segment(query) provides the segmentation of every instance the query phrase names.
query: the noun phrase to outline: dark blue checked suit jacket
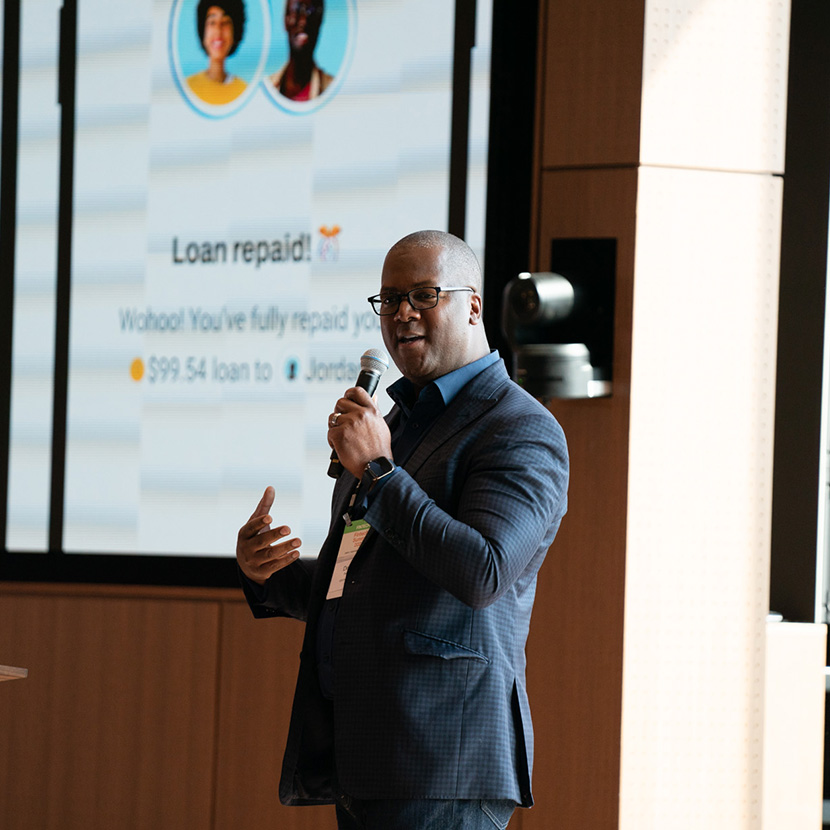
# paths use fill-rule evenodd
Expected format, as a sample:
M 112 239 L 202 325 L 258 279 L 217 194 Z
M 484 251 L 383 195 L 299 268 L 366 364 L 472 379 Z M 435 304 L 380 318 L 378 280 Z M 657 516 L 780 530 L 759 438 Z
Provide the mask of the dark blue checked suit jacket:
M 342 513 L 356 480 L 345 471 L 334 487 L 331 532 L 316 561 L 300 560 L 266 582 L 267 598 L 260 602 L 245 588 L 255 616 L 291 616 L 307 622 L 279 794 L 284 804 L 329 804 L 338 786 L 356 798 L 494 798 L 530 805 L 533 738 L 525 680 L 525 646 L 539 569 L 566 510 L 568 459 L 564 434 L 552 414 L 510 380 L 501 360 L 472 379 L 455 397 L 405 464 L 381 489 L 365 516 L 372 529 L 352 562 L 338 612 L 335 638 L 335 701 L 320 695 L 315 656 L 316 625 L 336 558 L 343 527 Z M 399 413 L 396 406 L 387 419 L 393 427 Z

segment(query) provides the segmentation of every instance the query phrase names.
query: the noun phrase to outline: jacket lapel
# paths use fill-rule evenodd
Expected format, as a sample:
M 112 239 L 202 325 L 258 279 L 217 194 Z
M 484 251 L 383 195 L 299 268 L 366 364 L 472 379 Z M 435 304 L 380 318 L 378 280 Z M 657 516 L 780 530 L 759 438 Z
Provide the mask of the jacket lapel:
M 445 443 L 451 439 L 455 434 L 493 407 L 502 396 L 506 384 L 510 382 L 502 360 L 500 360 L 477 375 L 459 392 L 413 452 L 404 467 L 412 476 Z

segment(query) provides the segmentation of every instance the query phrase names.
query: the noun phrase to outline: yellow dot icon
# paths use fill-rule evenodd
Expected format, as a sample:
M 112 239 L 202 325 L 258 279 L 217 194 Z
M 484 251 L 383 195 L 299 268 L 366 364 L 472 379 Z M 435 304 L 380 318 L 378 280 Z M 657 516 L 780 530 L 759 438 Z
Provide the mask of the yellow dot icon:
M 130 375 L 133 380 L 137 382 L 143 378 L 144 374 L 144 364 L 141 358 L 135 358 L 130 365 Z

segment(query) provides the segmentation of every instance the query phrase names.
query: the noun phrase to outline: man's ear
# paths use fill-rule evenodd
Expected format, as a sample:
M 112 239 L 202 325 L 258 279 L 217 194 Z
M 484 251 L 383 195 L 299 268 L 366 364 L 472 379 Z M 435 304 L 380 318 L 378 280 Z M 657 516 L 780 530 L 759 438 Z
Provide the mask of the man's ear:
M 470 316 L 469 320 L 471 325 L 477 325 L 481 323 L 482 309 L 482 299 L 479 293 L 474 293 L 471 295 Z

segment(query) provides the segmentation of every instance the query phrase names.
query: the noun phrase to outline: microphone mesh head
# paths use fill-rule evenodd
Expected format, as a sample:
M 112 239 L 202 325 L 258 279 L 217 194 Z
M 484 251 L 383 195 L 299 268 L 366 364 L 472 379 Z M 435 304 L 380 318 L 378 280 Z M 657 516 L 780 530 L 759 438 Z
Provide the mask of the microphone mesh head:
M 388 369 L 388 358 L 384 351 L 379 349 L 369 349 L 360 357 L 360 366 L 362 371 L 373 372 L 381 375 Z

